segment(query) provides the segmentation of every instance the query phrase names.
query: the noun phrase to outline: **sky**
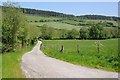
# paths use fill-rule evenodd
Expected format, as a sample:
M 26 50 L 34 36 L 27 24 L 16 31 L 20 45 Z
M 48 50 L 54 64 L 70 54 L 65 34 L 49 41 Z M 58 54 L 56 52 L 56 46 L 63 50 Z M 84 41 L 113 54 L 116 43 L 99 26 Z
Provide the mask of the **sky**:
M 19 2 L 20 6 L 23 8 L 28 8 L 42 10 L 52 11 L 68 14 L 72 14 L 77 16 L 82 15 L 99 15 L 114 16 L 118 16 L 118 2 Z
M 90 15 L 88 14 L 95 15 L 99 15 L 114 16 L 118 16 L 118 3 L 116 2 L 20 2 L 20 6 L 24 8 L 29 8 L 41 10 L 46 10 L 58 12 L 68 14 L 78 15 L 76 16 L 81 15 Z

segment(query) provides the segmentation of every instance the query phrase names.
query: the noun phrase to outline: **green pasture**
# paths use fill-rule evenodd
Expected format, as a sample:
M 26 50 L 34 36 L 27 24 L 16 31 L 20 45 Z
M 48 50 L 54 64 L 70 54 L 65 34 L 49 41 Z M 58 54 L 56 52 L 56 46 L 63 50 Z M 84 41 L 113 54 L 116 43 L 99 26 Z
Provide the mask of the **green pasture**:
M 76 26 L 64 23 L 58 22 L 33 22 L 29 24 L 41 26 L 45 24 L 47 24 L 49 28 L 50 27 L 51 27 L 59 29 L 67 29 L 68 30 L 75 29 L 79 30 L 82 26 Z
M 118 71 L 118 39 L 109 39 L 107 40 L 99 40 L 100 41 L 103 46 L 101 47 L 100 48 L 100 53 L 97 52 L 97 49 L 95 45 L 95 42 L 98 41 L 98 40 L 43 40 L 43 44 L 42 51 L 47 55 L 51 57 L 55 58 L 68 62 L 79 65 L 91 67 L 95 68 L 108 70 L 113 71 Z M 64 53 L 60 52 L 61 46 L 63 45 L 64 47 Z M 79 53 L 76 51 L 79 49 L 80 52 Z M 79 48 L 77 50 L 77 45 Z
M 35 22 L 33 21 L 45 20 L 58 20 L 62 18 L 49 17 L 40 16 L 36 15 L 30 15 L 26 14 L 26 16 L 28 20 L 28 21 L 32 21 Z

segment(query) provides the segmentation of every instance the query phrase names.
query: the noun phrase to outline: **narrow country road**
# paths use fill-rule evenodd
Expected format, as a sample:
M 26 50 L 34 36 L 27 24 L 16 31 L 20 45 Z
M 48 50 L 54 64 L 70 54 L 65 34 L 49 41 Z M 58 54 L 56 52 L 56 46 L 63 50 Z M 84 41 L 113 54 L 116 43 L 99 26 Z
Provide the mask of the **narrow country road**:
M 23 72 L 26 76 L 26 78 L 118 78 L 118 73 L 105 71 L 100 70 L 96 69 L 89 68 L 85 67 L 72 64 L 59 60 L 49 57 L 48 57 L 45 55 L 44 54 L 40 49 L 39 51 L 40 47 L 40 46 L 42 42 L 40 41 L 38 41 L 38 43 L 33 49 L 33 50 L 23 55 L 21 65 L 21 69 L 22 67 Z

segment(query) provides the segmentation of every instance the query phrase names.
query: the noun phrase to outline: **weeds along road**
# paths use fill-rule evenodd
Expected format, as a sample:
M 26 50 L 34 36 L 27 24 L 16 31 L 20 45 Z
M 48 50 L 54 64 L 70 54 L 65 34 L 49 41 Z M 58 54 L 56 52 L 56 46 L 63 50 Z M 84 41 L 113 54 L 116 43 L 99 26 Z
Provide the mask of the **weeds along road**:
M 24 55 L 23 55 L 22 59 L 21 66 L 23 72 L 27 78 L 118 78 L 118 73 L 114 72 L 103 71 L 101 70 L 89 68 L 85 67 L 72 64 L 59 60 L 49 57 L 48 57 L 45 55 L 44 54 L 40 49 L 39 51 L 40 47 L 40 46 L 42 42 L 40 41 L 38 41 L 38 44 L 34 47 L 32 51 L 29 52 Z

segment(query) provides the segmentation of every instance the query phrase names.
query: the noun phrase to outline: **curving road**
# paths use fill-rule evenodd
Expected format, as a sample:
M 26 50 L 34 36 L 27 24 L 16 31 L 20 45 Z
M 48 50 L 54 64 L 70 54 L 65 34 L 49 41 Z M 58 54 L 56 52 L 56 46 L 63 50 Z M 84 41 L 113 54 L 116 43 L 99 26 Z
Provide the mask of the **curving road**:
M 40 47 L 40 46 L 42 42 L 40 41 L 38 41 L 38 43 L 33 49 L 33 50 L 23 55 L 21 65 L 22 70 L 26 77 L 27 78 L 118 78 L 118 73 L 105 71 L 100 70 L 96 69 L 89 68 L 85 67 L 72 64 L 59 60 L 49 57 L 48 57 L 45 55 L 44 54 L 40 49 L 39 51 Z

